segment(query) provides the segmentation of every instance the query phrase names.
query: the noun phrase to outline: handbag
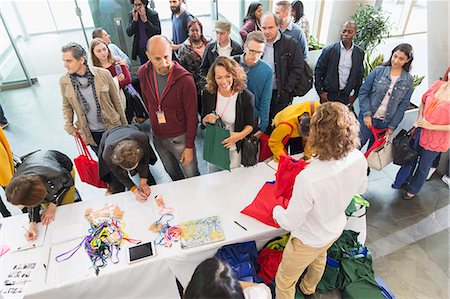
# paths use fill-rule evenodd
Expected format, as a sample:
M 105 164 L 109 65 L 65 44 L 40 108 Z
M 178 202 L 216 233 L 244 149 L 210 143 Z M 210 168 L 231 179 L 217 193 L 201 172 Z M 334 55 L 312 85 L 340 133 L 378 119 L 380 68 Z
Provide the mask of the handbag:
M 382 145 L 376 148 L 372 149 L 373 145 L 370 150 L 369 148 L 369 153 L 367 157 L 368 166 L 373 169 L 380 170 L 382 169 L 393 161 L 393 150 L 392 141 L 388 140 L 389 136 L 385 138 L 383 134 L 382 141 Z M 372 132 L 377 139 L 377 130 L 371 127 Z
M 414 127 L 408 131 L 402 129 L 393 140 L 393 160 L 394 164 L 402 166 L 407 164 L 412 161 L 416 160 L 418 156 L 418 152 L 412 148 L 412 141 L 414 137 L 416 141 L 419 140 L 420 134 L 420 130 L 415 130 Z
M 74 163 L 80 177 L 81 181 L 89 184 L 96 187 L 101 188 L 107 188 L 107 184 L 99 179 L 99 171 L 98 162 L 93 159 L 85 143 L 80 134 L 77 133 L 77 137 L 75 137 L 76 142 L 79 155 L 78 157 L 74 159 Z
M 258 161 L 259 139 L 253 135 L 251 134 L 250 136 L 246 136 L 243 141 L 242 143 L 241 164 L 245 167 L 256 165 Z
M 132 83 L 128 84 L 124 90 L 128 102 L 127 105 L 130 104 L 136 117 L 140 118 L 144 118 L 147 119 L 148 117 L 148 111 L 142 99 L 142 98 L 138 92 L 133 86 Z
M 220 167 L 227 170 L 230 170 L 230 160 L 229 149 L 225 148 L 222 142 L 225 139 L 230 137 L 230 131 L 226 129 L 224 123 L 219 117 L 214 124 L 207 123 L 205 135 L 204 144 L 203 158 L 207 161 L 212 164 Z
M 276 175 L 277 187 L 275 194 L 275 197 L 282 197 L 290 200 L 292 193 L 295 180 L 297 176 L 308 164 L 303 160 L 297 160 L 287 155 L 280 155 L 280 158 Z

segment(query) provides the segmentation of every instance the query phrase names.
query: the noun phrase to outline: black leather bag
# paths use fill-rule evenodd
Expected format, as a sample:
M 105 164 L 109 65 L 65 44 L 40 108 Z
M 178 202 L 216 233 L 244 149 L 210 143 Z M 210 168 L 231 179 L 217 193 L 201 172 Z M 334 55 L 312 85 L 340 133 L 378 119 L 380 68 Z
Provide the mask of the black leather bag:
M 243 139 L 242 147 L 241 152 L 242 150 L 241 157 L 241 164 L 246 167 L 249 167 L 257 164 L 258 162 L 259 139 L 252 135 L 250 135 Z
M 310 91 L 313 85 L 313 73 L 307 62 L 303 61 L 302 69 L 302 73 L 300 77 L 296 83 L 292 91 L 292 96 L 303 96 Z
M 418 156 L 418 152 L 413 148 L 412 144 L 412 140 L 414 137 L 417 141 L 419 138 L 419 132 L 413 129 L 407 131 L 402 129 L 393 140 L 393 151 L 394 155 L 393 162 L 394 164 L 402 166 L 416 160 Z

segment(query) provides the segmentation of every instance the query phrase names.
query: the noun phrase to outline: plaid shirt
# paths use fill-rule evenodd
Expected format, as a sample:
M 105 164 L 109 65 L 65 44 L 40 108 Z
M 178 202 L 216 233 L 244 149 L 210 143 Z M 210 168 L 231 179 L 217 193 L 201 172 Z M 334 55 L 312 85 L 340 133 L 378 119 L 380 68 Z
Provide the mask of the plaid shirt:
M 307 43 L 309 43 L 310 31 L 310 25 L 308 20 L 304 14 L 298 21 L 297 24 L 302 28 L 304 32 L 306 37 Z

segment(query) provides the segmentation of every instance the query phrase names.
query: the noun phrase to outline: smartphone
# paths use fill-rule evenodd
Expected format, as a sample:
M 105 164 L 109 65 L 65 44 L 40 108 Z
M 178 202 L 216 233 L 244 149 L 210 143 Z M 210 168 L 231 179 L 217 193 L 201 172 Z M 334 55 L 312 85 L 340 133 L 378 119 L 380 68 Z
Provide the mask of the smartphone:
M 156 251 L 155 247 L 154 242 L 146 242 L 148 243 L 144 243 L 133 246 L 128 248 L 127 255 L 127 259 L 129 264 L 134 263 L 138 261 L 152 257 L 156 255 Z

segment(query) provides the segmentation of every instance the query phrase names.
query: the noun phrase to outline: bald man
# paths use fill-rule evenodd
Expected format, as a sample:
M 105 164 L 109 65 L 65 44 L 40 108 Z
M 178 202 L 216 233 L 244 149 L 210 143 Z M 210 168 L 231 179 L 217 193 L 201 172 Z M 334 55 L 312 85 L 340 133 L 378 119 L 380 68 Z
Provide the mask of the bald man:
M 192 75 L 176 62 L 172 61 L 172 51 L 171 44 L 165 36 L 155 35 L 148 40 L 146 54 L 149 60 L 139 68 L 138 72 L 143 98 L 148 110 L 153 136 L 153 143 L 165 169 L 173 181 L 199 175 L 194 143 L 198 124 L 197 113 L 197 93 L 195 83 Z

